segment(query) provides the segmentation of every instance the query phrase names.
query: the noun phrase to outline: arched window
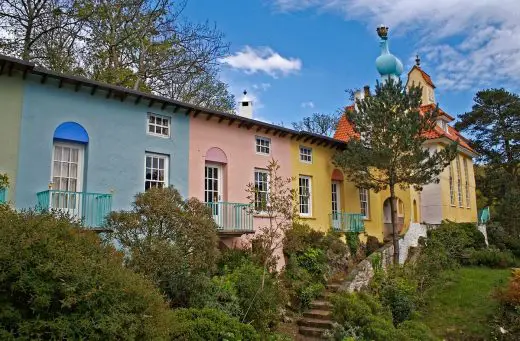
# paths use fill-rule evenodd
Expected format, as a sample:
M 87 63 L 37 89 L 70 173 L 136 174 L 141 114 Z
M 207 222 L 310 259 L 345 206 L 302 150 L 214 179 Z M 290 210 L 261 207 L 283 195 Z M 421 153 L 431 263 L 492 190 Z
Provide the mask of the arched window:
M 51 188 L 54 190 L 70 192 L 81 192 L 83 187 L 83 178 L 84 158 L 85 146 L 89 141 L 89 137 L 87 132 L 80 124 L 73 122 L 66 122 L 59 125 L 56 129 L 53 136 L 53 150 L 51 170 L 52 177 L 51 180 Z

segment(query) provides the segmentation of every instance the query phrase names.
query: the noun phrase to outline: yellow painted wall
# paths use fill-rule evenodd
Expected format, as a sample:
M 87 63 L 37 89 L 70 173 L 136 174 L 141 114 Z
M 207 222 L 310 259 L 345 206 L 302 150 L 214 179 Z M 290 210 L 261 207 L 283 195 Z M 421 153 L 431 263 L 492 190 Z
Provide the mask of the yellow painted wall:
M 300 175 L 311 177 L 312 187 L 312 215 L 309 217 L 301 217 L 301 220 L 306 223 L 314 229 L 325 232 L 330 229 L 330 224 L 329 215 L 332 210 L 332 191 L 331 193 L 332 174 L 335 168 L 331 161 L 333 156 L 336 151 L 327 147 L 313 145 L 297 141 L 293 141 L 291 147 L 291 155 L 292 175 L 295 179 L 294 185 L 296 190 L 298 190 L 298 179 Z M 365 230 L 366 234 L 378 237 L 381 241 L 383 238 L 383 202 L 389 196 L 388 191 L 379 193 L 369 192 L 369 216 L 365 221 Z M 340 184 L 340 207 L 342 212 L 351 213 L 360 213 L 360 206 L 359 191 L 355 184 L 344 179 Z M 300 161 L 300 146 L 304 146 L 312 149 L 313 160 L 311 164 Z M 403 191 L 399 189 L 398 194 L 405 204 L 405 216 L 409 217 L 410 212 L 409 191 Z
M 449 175 L 449 167 L 446 168 L 441 175 L 441 179 L 440 183 L 442 194 L 442 212 L 443 220 L 449 220 L 457 222 L 477 222 L 477 214 L 475 184 L 474 172 L 472 159 L 461 153 L 457 157 L 459 158 L 461 167 L 462 199 L 463 206 L 459 205 L 458 195 L 457 174 L 457 161 L 453 159 L 452 163 L 454 176 L 453 186 L 454 184 L 454 194 L 455 198 L 454 205 L 451 203 Z M 468 167 L 470 200 L 468 206 L 468 201 L 466 197 L 465 184 L 464 159 L 466 159 Z
M 14 196 L 16 184 L 16 177 L 18 166 L 18 156 L 19 140 L 23 92 L 23 82 L 22 78 L 17 76 L 9 77 L 4 73 L 0 78 L 0 117 L 1 121 L 0 126 L 0 173 L 7 173 L 9 179 L 8 200 L 14 201 Z
M 430 85 L 425 82 L 420 71 L 414 68 L 409 74 L 407 81 L 407 86 L 408 88 L 413 85 L 418 86 L 419 84 L 423 88 L 421 100 L 423 105 L 428 104 L 435 103 L 435 96 L 434 89 Z M 429 95 L 430 91 L 433 97 L 433 101 Z

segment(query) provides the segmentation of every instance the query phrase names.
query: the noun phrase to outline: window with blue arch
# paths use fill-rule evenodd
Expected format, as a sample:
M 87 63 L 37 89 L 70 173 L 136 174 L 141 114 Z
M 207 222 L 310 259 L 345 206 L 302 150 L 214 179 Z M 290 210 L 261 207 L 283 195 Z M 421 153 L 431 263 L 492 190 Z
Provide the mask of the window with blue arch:
M 79 124 L 75 122 L 66 122 L 59 125 L 55 130 L 53 138 L 56 140 L 68 141 L 77 143 L 88 144 L 89 138 L 87 131 Z

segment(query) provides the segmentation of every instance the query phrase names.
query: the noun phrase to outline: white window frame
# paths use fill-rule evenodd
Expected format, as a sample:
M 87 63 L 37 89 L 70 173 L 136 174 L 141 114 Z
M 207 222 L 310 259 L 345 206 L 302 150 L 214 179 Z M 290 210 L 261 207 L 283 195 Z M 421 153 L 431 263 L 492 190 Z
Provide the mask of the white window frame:
M 471 208 L 470 192 L 469 183 L 469 173 L 467 159 L 465 158 L 464 157 L 463 161 L 465 176 L 465 184 L 466 202 L 466 206 L 467 208 Z
M 300 146 L 299 149 L 299 154 L 300 162 L 310 164 L 312 164 L 313 161 L 313 157 L 312 148 L 305 146 Z
M 260 136 L 255 136 L 255 150 L 256 154 L 263 155 L 270 155 L 271 153 L 271 139 L 266 137 Z M 263 149 L 267 149 L 267 152 L 261 150 Z M 266 142 L 266 145 L 261 144 Z
M 300 175 L 299 178 L 298 186 L 299 202 L 299 212 L 300 216 L 305 217 L 311 217 L 312 215 L 312 177 L 303 175 Z M 302 192 L 302 180 L 307 181 L 307 186 L 308 195 L 306 195 L 307 202 L 303 205 L 302 200 L 305 196 Z M 307 212 L 302 212 L 302 208 L 307 205 Z
M 331 184 L 331 207 L 332 213 L 339 213 L 342 211 L 341 204 L 341 183 L 338 181 L 332 181 Z M 336 208 L 336 210 L 334 210 L 334 205 Z
M 368 189 L 363 188 L 359 188 L 360 211 L 360 212 L 364 217 L 364 219 L 370 219 L 370 194 Z
M 147 152 L 144 159 L 144 187 L 145 191 L 147 190 L 146 185 L 148 181 L 156 184 L 161 183 L 164 185 L 160 188 L 166 188 L 169 184 L 169 161 L 170 159 L 168 155 L 155 153 L 151 153 Z M 160 159 L 164 160 L 164 167 L 163 169 L 164 177 L 163 181 L 150 179 L 147 179 L 147 158 L 152 158 L 151 170 L 154 170 L 153 163 L 153 158 L 155 158 L 159 161 Z M 148 188 L 157 187 L 159 186 L 151 186 Z M 158 165 L 157 170 L 161 170 Z
M 266 211 L 267 210 L 258 207 L 257 204 L 257 195 L 260 193 L 265 193 L 266 199 L 266 206 L 265 208 L 269 207 L 269 194 L 270 190 L 269 181 L 269 173 L 267 170 L 263 169 L 255 168 L 254 171 L 254 175 L 255 197 L 255 201 L 254 205 L 255 211 L 259 212 L 260 213 L 265 213 Z M 261 190 L 263 191 L 258 190 L 258 185 L 261 181 L 258 181 L 257 174 L 261 174 L 265 175 L 265 187 L 266 185 L 265 191 Z
M 453 208 L 455 205 L 455 196 L 454 181 L 453 166 L 453 162 L 450 162 L 449 167 L 449 178 L 450 200 L 450 204 Z
M 59 142 L 55 141 L 53 144 L 52 152 L 51 173 L 51 179 L 52 189 L 59 190 L 60 184 L 54 183 L 54 163 L 59 162 L 61 167 L 61 163 L 64 163 L 64 161 L 55 159 L 55 148 L 57 147 L 73 149 L 78 149 L 78 157 L 76 175 L 76 188 L 73 192 L 81 192 L 83 187 L 83 181 L 84 159 L 84 146 L 80 144 L 74 143 Z M 69 182 L 72 177 L 68 176 L 65 177 L 61 176 L 61 169 L 59 178 L 67 178 Z M 68 167 L 71 167 L 71 161 L 68 161 L 69 165 Z
M 148 135 L 165 138 L 170 138 L 171 134 L 171 117 L 157 114 L 152 112 L 148 112 L 147 115 L 147 120 L 146 131 Z M 165 128 L 168 130 L 168 134 L 160 133 L 156 132 L 157 128 L 160 128 L 161 130 Z M 167 125 L 165 126 L 161 121 L 161 124 L 157 124 L 157 123 L 158 118 L 162 121 L 167 120 Z M 153 132 L 150 132 L 150 127 L 153 126 L 154 130 Z M 149 122 L 153 116 L 154 120 L 154 123 Z
M 458 156 L 456 157 L 457 175 L 457 179 L 458 199 L 458 203 L 459 207 L 464 207 L 463 198 L 462 188 L 461 169 L 460 157 Z

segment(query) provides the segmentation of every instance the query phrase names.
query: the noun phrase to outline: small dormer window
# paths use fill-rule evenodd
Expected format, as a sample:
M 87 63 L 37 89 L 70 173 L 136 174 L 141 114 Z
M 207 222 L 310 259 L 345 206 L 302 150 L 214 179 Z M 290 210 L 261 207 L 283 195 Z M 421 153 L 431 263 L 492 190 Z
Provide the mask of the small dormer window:
M 438 124 L 444 132 L 449 133 L 449 127 L 446 121 L 445 121 L 441 119 L 439 119 L 438 122 Z

